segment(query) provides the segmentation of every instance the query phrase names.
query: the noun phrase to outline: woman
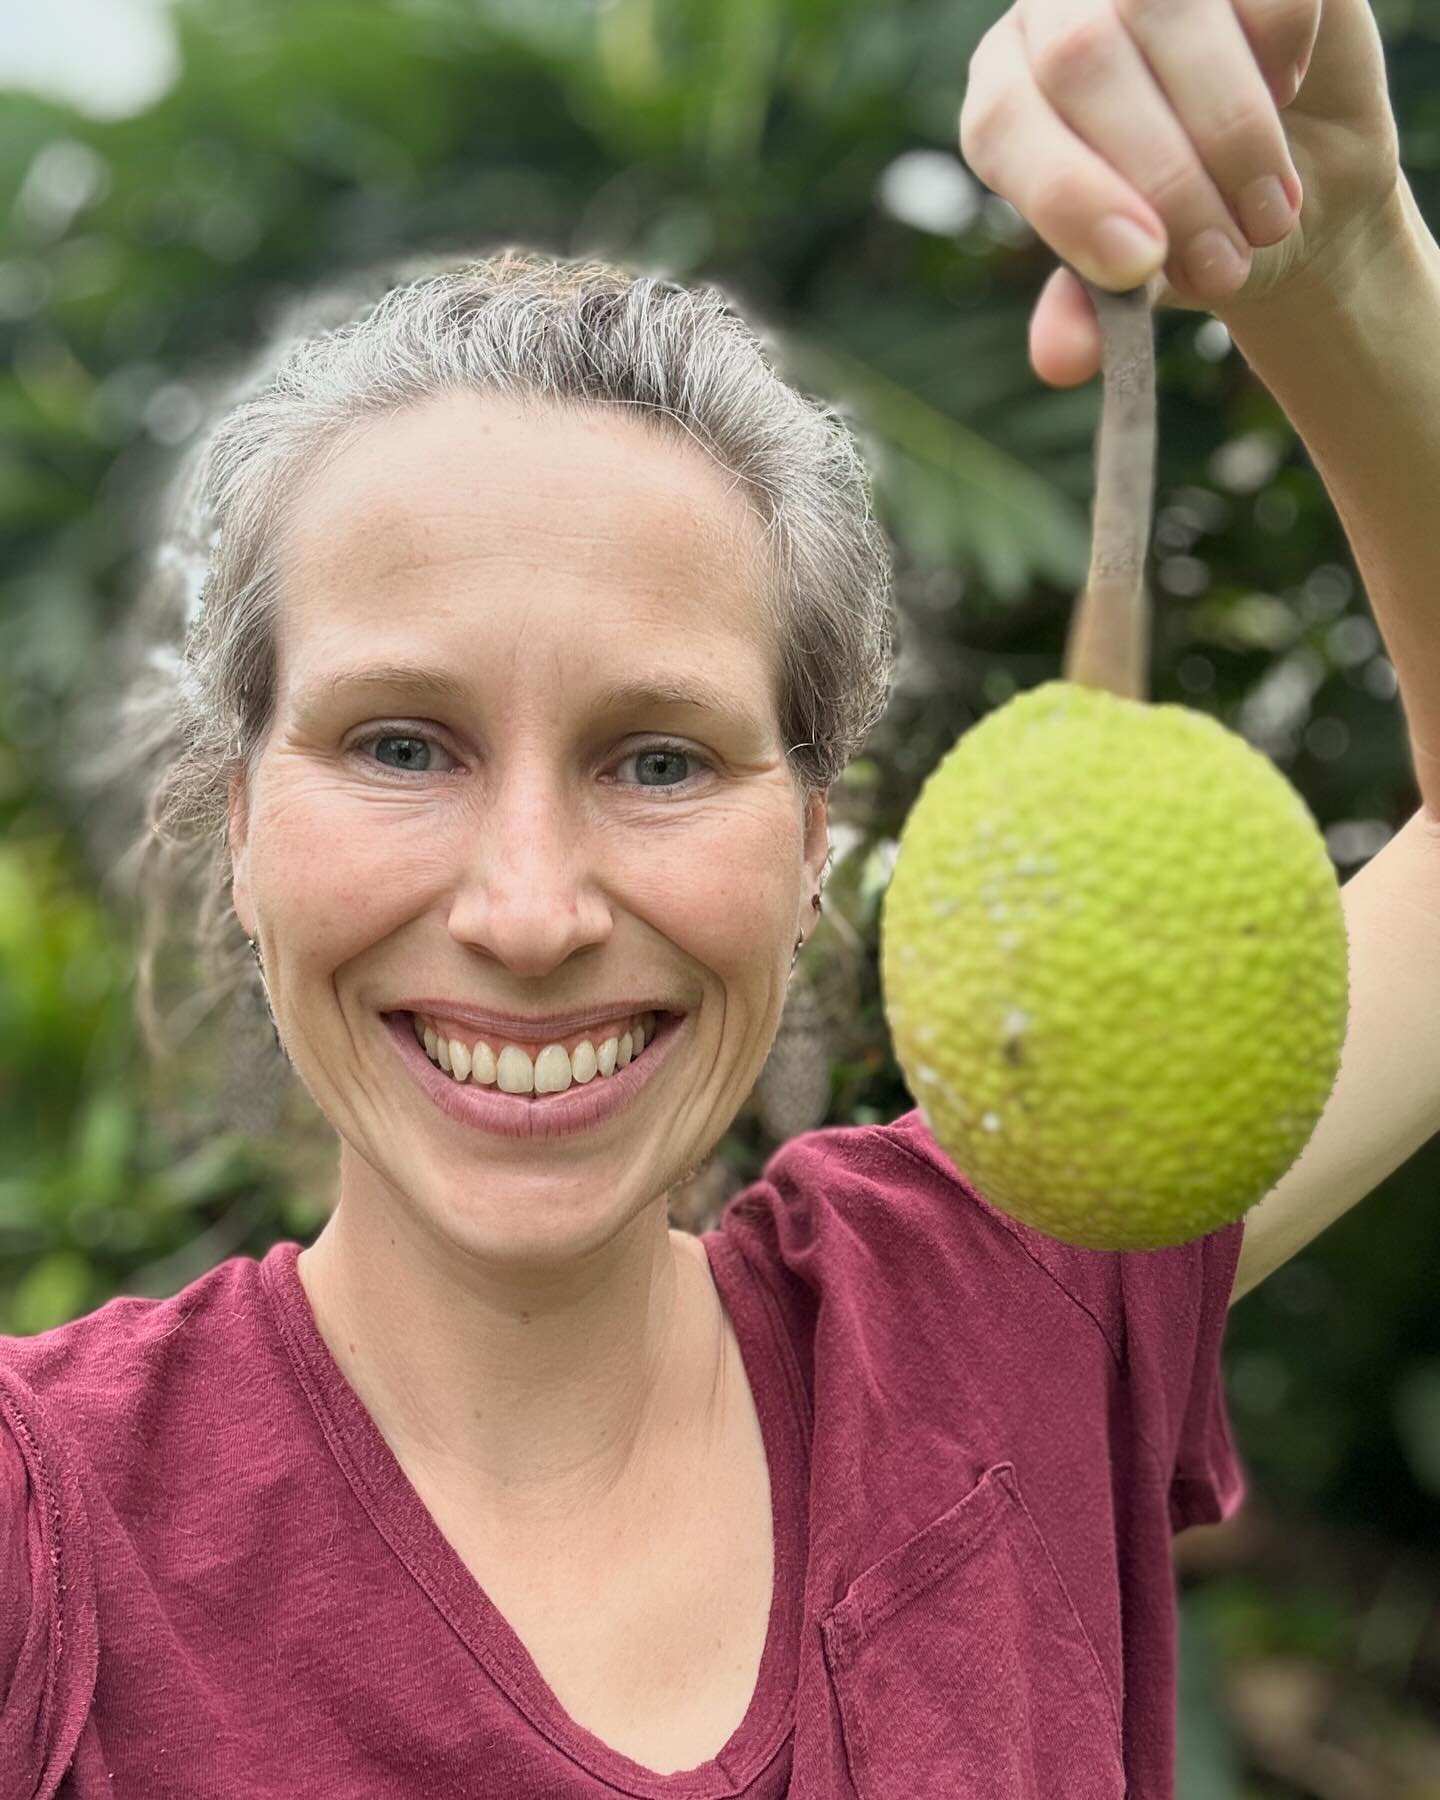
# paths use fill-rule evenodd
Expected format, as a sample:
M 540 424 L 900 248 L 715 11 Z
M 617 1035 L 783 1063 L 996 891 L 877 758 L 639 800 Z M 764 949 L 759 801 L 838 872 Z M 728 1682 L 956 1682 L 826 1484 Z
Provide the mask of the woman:
M 215 536 L 173 696 L 181 755 L 154 802 L 158 831 L 207 831 L 290 1062 L 341 1141 L 335 1210 L 314 1243 L 228 1261 L 169 1301 L 123 1300 L 0 1355 L 5 1796 L 848 1796 L 1158 1797 L 1173 1792 L 1175 1677 L 1172 1531 L 1232 1514 L 1244 1493 L 1217 1368 L 1242 1225 L 1173 1251 L 1121 1255 L 1073 1250 L 1004 1218 L 946 1160 L 913 1110 L 889 1126 L 812 1132 L 783 1149 L 702 1240 L 667 1228 L 666 1196 L 716 1145 L 758 1076 L 821 891 L 828 788 L 884 708 L 889 666 L 885 555 L 844 423 L 786 388 L 717 294 L 513 254 L 412 282 L 341 330 L 299 343 L 216 428 L 198 471 L 192 525 Z M 1175 304 L 1234 296 L 1237 316 L 1289 322 L 1339 291 L 1347 243 L 1399 241 L 1383 70 L 1362 0 L 1278 13 L 1214 0 L 1157 23 L 1145 10 L 1030 3 L 1007 13 L 977 54 L 962 127 L 969 157 L 1075 267 L 1119 287 L 1165 267 Z M 1306 115 L 1304 225 L 1263 212 L 1250 242 L 1275 246 L 1243 290 L 1182 273 L 1181 244 L 1237 207 L 1241 176 L 1288 175 L 1286 70 L 1312 47 L 1322 106 L 1371 116 L 1368 163 Z M 1057 384 L 1095 372 L 1094 323 L 1064 271 L 1036 310 L 1035 366 Z M 1163 234 L 1136 262 L 1095 257 L 1091 234 L 1115 207 Z M 1216 96 L 1243 95 L 1252 124 L 1216 148 L 1205 137 Z

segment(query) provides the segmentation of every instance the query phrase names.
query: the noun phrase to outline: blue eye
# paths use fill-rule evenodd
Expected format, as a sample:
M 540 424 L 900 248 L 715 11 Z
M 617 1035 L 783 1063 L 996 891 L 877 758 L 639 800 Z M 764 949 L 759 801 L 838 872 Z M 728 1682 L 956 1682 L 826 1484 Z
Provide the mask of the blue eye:
M 662 775 L 668 772 L 674 773 L 680 764 L 693 764 L 710 769 L 710 764 L 695 752 L 678 744 L 659 742 L 641 747 L 621 760 L 637 764 L 637 778 L 640 770 L 648 767 L 653 774 L 658 764 Z M 654 791 L 674 790 L 690 786 L 690 782 L 683 778 L 674 780 L 648 780 L 638 777 L 634 785 Z
M 384 766 L 410 772 L 432 772 L 430 758 L 435 741 L 420 734 L 382 733 L 368 740 L 361 746 L 374 748 L 377 760 Z M 380 756 L 381 745 L 399 746 L 400 754 L 393 760 Z
M 418 730 L 387 730 L 373 732 L 354 745 L 354 753 L 363 755 L 370 764 L 403 774 L 447 774 L 456 765 L 453 757 L 434 736 Z M 621 759 L 621 765 L 634 762 L 637 773 L 632 785 L 653 792 L 686 792 L 701 770 L 713 770 L 713 763 L 695 751 L 677 743 L 661 741 L 641 746 Z M 437 753 L 444 761 L 436 764 Z
M 677 746 L 657 745 L 633 753 L 637 768 L 637 774 L 648 765 L 653 774 L 657 765 L 661 766 L 662 777 L 667 767 L 673 773 L 679 764 L 693 760 L 688 753 Z M 666 786 L 677 784 L 667 781 L 651 782 L 641 779 L 639 785 L 659 785 Z

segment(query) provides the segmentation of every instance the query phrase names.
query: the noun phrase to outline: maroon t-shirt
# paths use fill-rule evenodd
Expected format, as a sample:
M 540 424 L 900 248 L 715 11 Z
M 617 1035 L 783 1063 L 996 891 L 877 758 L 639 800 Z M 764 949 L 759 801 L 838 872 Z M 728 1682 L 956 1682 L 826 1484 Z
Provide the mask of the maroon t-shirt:
M 892 1124 L 812 1131 L 782 1148 L 703 1240 L 753 1388 L 773 1486 L 775 1590 L 758 1683 L 747 1714 L 718 1756 L 686 1774 L 652 1774 L 572 1721 L 430 1516 L 323 1342 L 296 1271 L 297 1243 L 225 1262 L 169 1300 L 120 1299 L 69 1325 L 0 1347 L 0 1795 L 95 1800 L 564 1800 L 621 1795 L 663 1800 L 1169 1800 L 1173 1794 L 1177 1648 L 1172 1533 L 1234 1514 L 1245 1492 L 1220 1383 L 1220 1351 L 1242 1224 L 1173 1250 L 1123 1253 L 1071 1249 L 1002 1215 L 964 1182 L 913 1110 Z

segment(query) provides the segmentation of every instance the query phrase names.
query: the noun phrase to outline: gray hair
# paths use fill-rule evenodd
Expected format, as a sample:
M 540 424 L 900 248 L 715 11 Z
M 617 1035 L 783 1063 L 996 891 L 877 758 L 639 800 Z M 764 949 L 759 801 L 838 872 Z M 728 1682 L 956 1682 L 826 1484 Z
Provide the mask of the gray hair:
M 764 527 L 770 569 L 762 603 L 778 649 L 777 712 L 792 774 L 803 794 L 824 794 L 885 713 L 894 663 L 890 548 L 873 510 L 869 478 L 856 437 L 837 409 L 800 393 L 774 370 L 766 339 L 716 286 L 693 287 L 603 263 L 512 249 L 446 266 L 409 265 L 408 281 L 372 272 L 368 282 L 389 281 L 377 299 L 361 285 L 304 298 L 231 390 L 226 411 L 198 443 L 172 486 L 151 580 L 167 597 L 168 643 L 148 646 L 144 672 L 122 699 L 124 751 L 143 766 L 144 824 L 126 859 L 141 897 L 139 1009 L 152 1050 L 163 1042 L 154 1003 L 154 961 L 183 895 L 205 971 L 222 982 L 248 963 L 231 910 L 227 804 L 230 776 L 251 764 L 268 735 L 274 703 L 278 551 L 286 512 L 305 481 L 378 415 L 456 391 L 493 393 L 565 406 L 642 408 L 663 428 L 694 440 L 728 473 Z

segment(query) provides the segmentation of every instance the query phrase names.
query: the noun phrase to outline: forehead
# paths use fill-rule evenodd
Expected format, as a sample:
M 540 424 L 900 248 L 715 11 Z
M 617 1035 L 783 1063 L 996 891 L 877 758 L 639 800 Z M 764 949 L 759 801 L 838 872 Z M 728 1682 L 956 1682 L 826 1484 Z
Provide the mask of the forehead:
M 280 555 L 281 590 L 290 600 L 411 591 L 410 598 L 464 586 L 474 599 L 499 592 L 621 598 L 639 602 L 689 595 L 707 607 L 723 595 L 728 614 L 744 596 L 757 594 L 766 571 L 764 529 L 739 484 L 693 441 L 636 413 L 614 408 L 581 410 L 468 394 L 447 396 L 371 421 L 306 483 L 287 519 Z

